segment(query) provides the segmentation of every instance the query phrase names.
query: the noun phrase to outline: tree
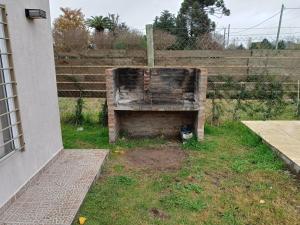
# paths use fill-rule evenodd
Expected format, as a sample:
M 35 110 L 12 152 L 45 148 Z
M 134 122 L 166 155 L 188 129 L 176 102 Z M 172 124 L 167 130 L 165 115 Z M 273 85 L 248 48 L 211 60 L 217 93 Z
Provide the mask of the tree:
M 87 19 L 86 23 L 89 27 L 94 28 L 96 32 L 102 32 L 106 29 L 109 29 L 111 26 L 111 22 L 109 18 L 108 17 L 98 16 L 92 16 L 91 18 Z
M 207 34 L 215 30 L 216 25 L 209 17 L 209 15 L 222 16 L 222 15 L 229 16 L 231 11 L 225 7 L 224 0 L 184 0 L 182 4 L 178 15 L 176 19 L 177 35 L 184 46 L 188 48 L 192 48 L 196 41 L 197 37 L 202 35 Z
M 95 29 L 96 32 L 94 33 L 92 41 L 94 47 L 98 49 L 110 49 L 114 48 L 119 49 L 135 49 L 144 48 L 144 36 L 139 32 L 131 29 L 124 23 L 120 23 L 120 16 L 117 14 L 108 14 L 108 17 L 99 16 L 93 17 L 87 20 L 86 24 L 91 27 Z
M 87 48 L 89 40 L 89 34 L 86 28 L 85 23 L 85 19 L 81 9 L 60 8 L 63 13 L 58 18 L 54 20 L 53 34 L 54 40 L 54 46 L 56 51 L 65 51 L 82 50 Z
M 286 44 L 284 40 L 280 40 L 282 41 L 279 41 L 278 45 L 278 49 L 282 50 L 286 49 Z
M 167 10 L 164 10 L 159 17 L 157 16 L 154 21 L 153 26 L 155 28 L 164 31 L 168 32 L 173 33 L 175 32 L 176 24 L 176 19 L 175 15 L 171 13 Z
M 110 14 L 108 15 L 109 21 L 109 25 L 108 30 L 113 33 L 114 36 L 118 35 L 118 33 L 125 31 L 129 31 L 129 27 L 124 22 L 122 23 L 119 22 L 120 16 L 117 14 Z
M 84 16 L 81 10 L 82 9 L 80 9 L 60 8 L 63 14 L 58 17 L 58 18 L 54 20 L 54 27 L 57 31 L 61 31 L 73 29 L 85 29 L 85 25 L 84 20 L 85 22 Z
M 61 32 L 66 30 L 79 29 L 85 29 L 84 18 L 84 16 L 80 9 L 60 8 L 63 14 L 58 17 L 58 18 L 54 20 L 54 27 L 56 30 Z
M 251 44 L 251 48 L 249 49 L 273 49 L 274 47 L 271 42 L 267 39 L 266 38 L 261 42 L 255 42 Z

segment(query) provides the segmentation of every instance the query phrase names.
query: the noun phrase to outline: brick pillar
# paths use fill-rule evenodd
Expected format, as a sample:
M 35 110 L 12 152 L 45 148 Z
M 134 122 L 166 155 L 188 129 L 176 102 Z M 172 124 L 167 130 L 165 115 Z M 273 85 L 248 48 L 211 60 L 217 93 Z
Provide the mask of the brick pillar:
M 115 78 L 115 74 L 116 70 L 114 69 L 107 69 L 105 73 L 106 73 L 106 87 L 108 111 L 108 118 L 109 138 L 109 143 L 113 143 L 117 140 L 119 132 L 119 124 L 117 112 L 115 110 L 115 97 L 116 93 L 115 82 L 114 83 Z
M 200 69 L 202 70 L 198 71 L 197 78 L 198 76 L 198 85 L 196 93 L 197 93 L 197 97 L 196 99 L 198 100 L 199 108 L 195 126 L 195 132 L 198 139 L 198 140 L 202 140 L 204 139 L 204 135 L 205 115 L 206 102 L 207 86 L 207 81 L 208 73 L 206 69 Z

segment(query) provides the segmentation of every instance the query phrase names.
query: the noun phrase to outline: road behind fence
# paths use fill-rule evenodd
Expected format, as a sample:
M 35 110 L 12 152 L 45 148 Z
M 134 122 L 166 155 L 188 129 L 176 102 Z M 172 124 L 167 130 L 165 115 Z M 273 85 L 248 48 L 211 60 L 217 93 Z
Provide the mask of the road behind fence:
M 298 82 L 300 79 L 300 51 L 296 50 L 283 50 L 279 51 L 271 50 L 177 50 L 173 51 L 167 50 L 155 50 L 155 66 L 168 67 L 182 66 L 207 68 L 209 75 L 209 93 L 217 91 L 234 91 L 235 87 L 240 85 L 248 89 L 254 89 L 259 81 L 261 85 L 268 85 L 269 80 L 258 79 L 265 76 L 271 77 L 278 82 L 281 82 L 285 93 L 288 95 L 297 95 L 298 89 Z M 105 76 L 105 70 L 114 67 L 139 67 L 147 65 L 147 53 L 143 50 L 108 50 L 94 51 L 95 50 L 81 54 L 61 54 L 56 56 L 56 66 L 58 93 L 60 97 L 106 97 Z M 228 84 L 234 82 L 233 86 Z

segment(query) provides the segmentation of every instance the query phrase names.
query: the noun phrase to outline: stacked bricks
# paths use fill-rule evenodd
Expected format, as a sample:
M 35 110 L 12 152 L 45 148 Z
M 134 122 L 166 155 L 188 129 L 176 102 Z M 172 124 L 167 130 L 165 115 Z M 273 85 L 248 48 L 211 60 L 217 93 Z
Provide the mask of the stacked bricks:
M 146 103 L 150 103 L 150 104 L 152 103 L 151 99 L 152 99 L 149 92 L 150 88 L 151 80 L 151 71 L 149 70 L 144 70 L 143 77 L 144 75 L 144 100 Z

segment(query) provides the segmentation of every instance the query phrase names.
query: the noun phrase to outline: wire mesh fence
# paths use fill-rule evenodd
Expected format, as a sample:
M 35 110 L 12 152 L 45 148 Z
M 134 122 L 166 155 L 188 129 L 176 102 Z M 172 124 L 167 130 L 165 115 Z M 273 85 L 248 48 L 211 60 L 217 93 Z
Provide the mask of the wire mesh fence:
M 260 28 L 257 32 L 255 29 L 250 31 L 246 30 L 248 28 L 237 28 L 238 30 L 233 29 L 232 33 L 228 28 L 220 28 L 216 30 L 197 34 L 193 34 L 192 31 L 185 29 L 177 29 L 165 30 L 154 28 L 154 44 L 155 50 L 224 50 L 231 49 L 229 50 L 238 49 L 275 49 L 276 43 L 276 32 L 273 27 L 268 33 Z M 282 27 L 284 31 L 280 37 L 279 42 L 279 49 L 300 49 L 300 28 L 294 27 Z
M 207 32 L 207 33 L 197 35 L 192 33 L 192 32 L 185 29 L 177 29 L 175 28 L 169 31 L 164 30 L 155 28 L 153 32 L 154 34 L 154 48 L 157 50 L 223 50 L 225 47 L 225 41 L 224 36 L 218 33 Z
M 176 28 L 168 29 L 159 29 L 154 27 L 153 34 L 154 50 L 206 50 L 261 49 L 275 49 L 277 32 L 275 27 L 251 28 L 253 29 L 243 28 L 217 28 L 212 31 L 193 32 L 193 30 Z M 53 32 L 54 42 L 54 48 L 57 53 L 92 50 L 122 49 L 129 50 L 147 50 L 147 44 L 146 29 L 125 29 L 110 31 L 105 30 L 101 32 L 92 32 L 88 30 L 78 29 L 70 29 L 63 32 Z M 282 30 L 279 41 L 279 49 L 289 49 L 300 50 L 300 27 L 281 27 Z

